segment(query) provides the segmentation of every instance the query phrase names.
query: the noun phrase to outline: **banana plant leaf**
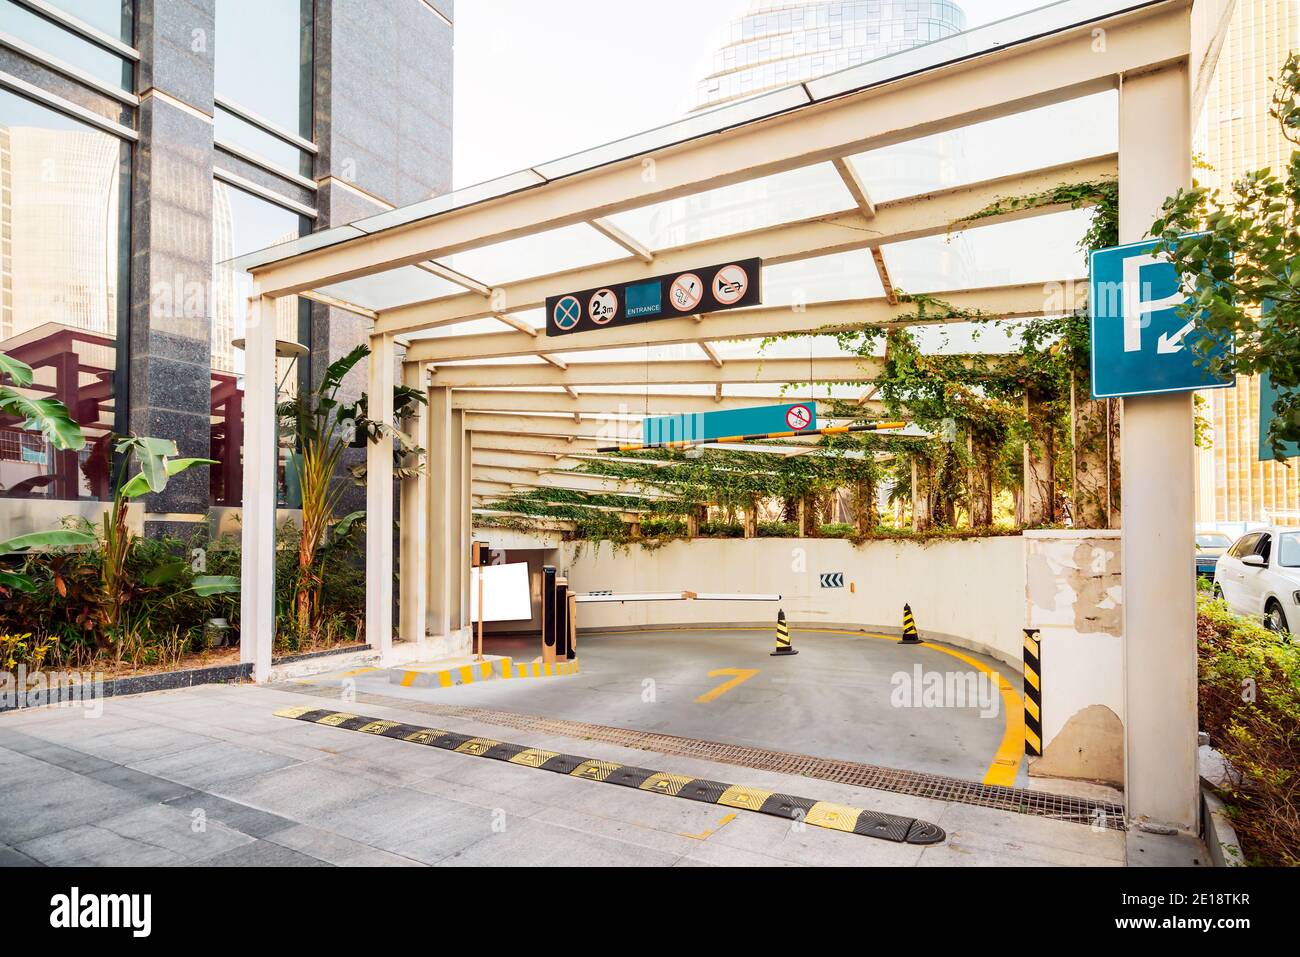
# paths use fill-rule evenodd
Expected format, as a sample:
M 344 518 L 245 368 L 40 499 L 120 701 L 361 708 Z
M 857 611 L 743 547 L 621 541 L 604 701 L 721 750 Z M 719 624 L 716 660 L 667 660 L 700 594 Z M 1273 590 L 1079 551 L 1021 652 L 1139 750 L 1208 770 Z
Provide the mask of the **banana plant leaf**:
M 51 398 L 33 399 L 8 387 L 0 386 L 0 410 L 23 420 L 22 428 L 28 430 L 39 430 L 57 450 L 76 451 L 84 448 L 85 438 L 80 427 L 72 418 L 67 408 L 58 400 Z
M 240 582 L 237 576 L 196 576 L 193 583 L 192 590 L 201 597 L 209 597 L 215 595 L 238 593 L 240 586 Z
M 28 387 L 33 383 L 33 370 L 29 365 L 0 351 L 0 373 L 9 375 L 15 386 Z
M 20 573 L 5 571 L 0 571 L 0 587 L 29 593 L 36 590 L 36 584 L 30 577 Z
M 0 542 L 0 555 L 12 554 L 32 548 L 70 547 L 96 544 L 96 536 L 90 532 L 67 529 L 56 529 L 25 534 Z
M 211 465 L 220 464 L 215 460 L 204 458 L 163 459 L 164 478 L 157 488 L 150 482 L 149 477 L 143 470 L 122 486 L 122 494 L 128 498 L 134 498 L 150 492 L 159 492 L 166 488 L 166 479 L 182 472 L 195 465 Z

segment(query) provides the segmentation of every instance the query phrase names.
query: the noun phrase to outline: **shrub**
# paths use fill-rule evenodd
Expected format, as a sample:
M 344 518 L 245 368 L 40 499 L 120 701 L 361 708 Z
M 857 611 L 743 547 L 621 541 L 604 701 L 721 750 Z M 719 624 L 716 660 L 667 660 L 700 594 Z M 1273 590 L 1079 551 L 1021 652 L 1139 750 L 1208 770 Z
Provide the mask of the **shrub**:
M 702 522 L 700 528 L 700 537 L 740 538 L 744 536 L 744 525 L 739 523 L 715 522 Z
M 1231 614 L 1223 603 L 1202 596 L 1198 599 L 1199 699 L 1201 725 L 1232 768 L 1232 782 L 1224 787 L 1223 797 L 1249 864 L 1300 866 L 1300 648 L 1286 637 L 1281 637 L 1248 620 Z

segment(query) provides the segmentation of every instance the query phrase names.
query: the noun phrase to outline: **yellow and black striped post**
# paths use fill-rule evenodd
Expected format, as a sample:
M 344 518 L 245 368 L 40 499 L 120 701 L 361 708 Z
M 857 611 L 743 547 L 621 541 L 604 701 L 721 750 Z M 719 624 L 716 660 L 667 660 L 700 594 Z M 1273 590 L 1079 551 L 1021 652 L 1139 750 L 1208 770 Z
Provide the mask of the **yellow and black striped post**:
M 1024 672 L 1024 703 L 1025 755 L 1038 757 L 1042 755 L 1041 698 L 1041 645 L 1038 629 L 1024 628 L 1023 668 Z
M 789 629 L 784 611 L 779 609 L 776 627 L 776 647 L 771 656 L 795 655 L 799 652 L 792 647 Z
M 905 644 L 916 644 L 921 642 L 910 605 L 905 603 L 903 613 L 903 628 L 901 642 Z

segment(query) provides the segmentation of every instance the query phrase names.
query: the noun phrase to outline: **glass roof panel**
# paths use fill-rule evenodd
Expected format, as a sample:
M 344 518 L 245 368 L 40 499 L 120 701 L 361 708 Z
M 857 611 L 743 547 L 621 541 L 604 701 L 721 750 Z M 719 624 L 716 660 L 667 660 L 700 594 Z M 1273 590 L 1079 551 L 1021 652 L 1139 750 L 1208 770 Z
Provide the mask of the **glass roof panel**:
M 869 249 L 848 252 L 764 267 L 763 275 L 762 302 L 763 306 L 782 306 L 849 299 L 876 298 L 885 294 Z
M 376 311 L 391 308 L 408 303 L 463 293 L 465 288 L 417 266 L 406 266 L 380 273 L 317 288 L 318 292 Z
M 1118 147 L 1116 92 L 1100 93 L 851 156 L 849 160 L 875 202 L 880 203 L 941 188 L 962 185 L 1115 152 Z
M 914 339 L 923 352 L 928 355 L 963 354 L 1005 354 L 1019 349 L 1021 344 L 1021 333 L 1030 319 L 1020 319 L 981 323 L 961 323 L 936 326 L 918 326 L 911 329 Z
M 630 257 L 628 251 L 585 223 L 576 224 L 538 233 L 443 257 L 440 262 L 470 278 L 489 286 L 496 286 L 526 278 L 546 275 L 557 272 Z
M 972 229 L 950 237 L 927 237 L 887 246 L 883 250 L 894 286 L 908 293 L 939 293 L 994 286 L 1083 277 L 1086 261 L 1078 246 L 1090 223 L 1091 210 L 1082 209 Z
M 405 334 L 406 339 L 413 341 L 420 340 L 449 338 L 462 335 L 470 335 L 496 333 L 509 331 L 509 327 L 495 318 L 481 318 L 444 326 L 440 326 Z
M 853 209 L 855 202 L 832 165 L 822 163 L 731 185 L 609 216 L 610 221 L 650 248 L 655 250 L 708 240 L 770 226 Z

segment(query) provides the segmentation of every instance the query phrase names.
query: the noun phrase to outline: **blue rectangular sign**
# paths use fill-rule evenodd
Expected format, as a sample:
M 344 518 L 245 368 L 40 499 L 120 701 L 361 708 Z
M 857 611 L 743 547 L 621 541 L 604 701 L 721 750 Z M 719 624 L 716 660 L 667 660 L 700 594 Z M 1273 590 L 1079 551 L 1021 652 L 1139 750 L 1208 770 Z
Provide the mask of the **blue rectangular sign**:
M 1154 256 L 1155 240 L 1092 251 L 1091 258 L 1091 336 L 1092 392 L 1094 399 L 1228 387 L 1235 381 L 1232 375 L 1217 377 L 1196 361 L 1200 354 L 1196 346 L 1204 337 L 1192 321 L 1181 316 L 1178 308 L 1187 302 L 1174 267 L 1166 258 Z M 1218 343 L 1214 348 L 1221 353 L 1228 347 Z
M 1280 394 L 1280 390 L 1272 384 L 1270 376 L 1266 370 L 1259 376 L 1259 389 L 1260 393 L 1259 406 L 1259 450 L 1258 457 L 1260 461 L 1269 461 L 1275 459 L 1269 436 L 1272 423 L 1276 417 L 1273 406 Z M 1283 458 L 1290 458 L 1300 456 L 1300 444 L 1285 441 L 1282 445 Z
M 676 442 L 701 442 L 727 437 L 802 430 L 816 427 L 814 405 L 810 402 L 762 406 L 749 408 L 657 417 L 646 419 L 643 426 L 642 443 L 648 445 Z

